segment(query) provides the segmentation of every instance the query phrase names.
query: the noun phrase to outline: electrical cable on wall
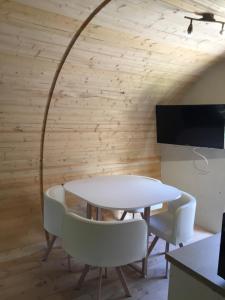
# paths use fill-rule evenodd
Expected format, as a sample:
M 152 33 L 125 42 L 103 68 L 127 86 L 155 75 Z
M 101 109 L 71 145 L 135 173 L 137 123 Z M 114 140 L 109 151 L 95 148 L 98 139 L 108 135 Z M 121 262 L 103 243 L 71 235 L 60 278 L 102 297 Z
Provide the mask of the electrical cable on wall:
M 200 148 L 201 147 L 195 147 L 192 149 L 193 153 L 202 158 L 202 160 L 200 160 L 205 162 L 205 167 L 204 169 L 199 167 L 197 163 L 197 160 L 193 160 L 193 164 L 195 169 L 197 169 L 200 173 L 201 175 L 205 175 L 209 173 L 210 172 L 209 167 L 209 163 L 207 157 L 202 154 L 198 151 L 196 150 Z

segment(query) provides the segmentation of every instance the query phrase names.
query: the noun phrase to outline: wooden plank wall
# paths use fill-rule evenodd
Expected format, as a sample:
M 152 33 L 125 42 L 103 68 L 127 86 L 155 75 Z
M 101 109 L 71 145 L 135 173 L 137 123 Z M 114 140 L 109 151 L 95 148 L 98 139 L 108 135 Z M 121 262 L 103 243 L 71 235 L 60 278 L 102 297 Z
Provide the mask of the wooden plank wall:
M 48 121 L 44 159 L 44 179 L 46 188 L 51 185 L 73 179 L 100 174 L 138 174 L 160 178 L 160 158 L 156 143 L 155 122 L 154 112 L 156 104 L 168 97 L 178 88 L 195 79 L 201 69 L 208 64 L 224 50 L 224 43 L 214 27 L 209 30 L 202 26 L 191 39 L 186 34 L 187 20 L 183 19 L 182 5 L 190 6 L 189 1 L 180 1 L 177 7 L 173 1 L 113 0 L 110 4 L 101 12 L 87 28 L 70 54 L 58 81 L 51 107 Z M 38 0 L 30 0 L 4 1 L 0 0 L 0 7 L 0 178 L 0 238 L 1 242 L 0 253 L 5 253 L 13 249 L 28 247 L 44 240 L 41 228 L 41 219 L 38 169 L 41 125 L 48 92 L 55 69 L 71 37 L 81 23 L 100 2 L 99 0 Z M 212 43 L 211 32 L 215 35 Z

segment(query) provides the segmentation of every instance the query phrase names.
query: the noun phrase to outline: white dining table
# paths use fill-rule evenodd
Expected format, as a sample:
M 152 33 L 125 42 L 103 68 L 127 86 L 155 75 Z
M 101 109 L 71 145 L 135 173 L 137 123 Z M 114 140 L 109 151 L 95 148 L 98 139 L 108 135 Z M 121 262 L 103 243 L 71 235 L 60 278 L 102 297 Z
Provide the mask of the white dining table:
M 84 200 L 89 204 L 98 208 L 112 209 L 117 210 L 129 210 L 149 207 L 153 205 L 166 202 L 180 198 L 181 194 L 180 190 L 172 186 L 170 186 L 143 176 L 127 175 L 112 175 L 108 176 L 98 176 L 90 178 L 70 181 L 64 184 L 64 189 Z
M 175 200 L 181 197 L 181 191 L 175 187 L 164 184 L 162 182 L 153 180 L 150 178 L 142 176 L 130 175 L 110 175 L 106 176 L 99 176 L 83 179 L 70 181 L 64 184 L 64 189 L 68 192 L 77 196 L 87 202 L 87 217 L 91 219 L 91 207 L 93 206 L 97 208 L 97 214 L 99 217 L 101 208 L 113 210 L 129 210 L 141 208 L 144 208 L 144 217 L 148 225 L 149 224 L 150 218 L 150 207 L 154 205 L 170 201 Z M 147 275 L 147 257 L 143 263 L 143 273 Z

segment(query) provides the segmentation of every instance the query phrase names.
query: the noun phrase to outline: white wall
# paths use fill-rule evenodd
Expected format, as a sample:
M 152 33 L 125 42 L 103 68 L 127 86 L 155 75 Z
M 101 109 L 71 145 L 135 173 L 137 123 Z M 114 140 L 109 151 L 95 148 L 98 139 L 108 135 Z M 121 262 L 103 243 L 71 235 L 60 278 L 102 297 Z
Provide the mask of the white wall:
M 193 194 L 197 199 L 196 223 L 210 231 L 215 232 L 220 231 L 223 211 L 225 211 L 225 150 L 221 150 L 202 148 L 197 149 L 201 154 L 205 155 L 208 160 L 208 164 L 193 152 L 193 147 L 169 145 L 161 145 L 161 170 L 162 180 L 167 183 L 174 185 L 184 190 Z M 225 104 L 225 61 L 219 63 L 208 69 L 192 87 L 189 87 L 182 99 L 177 99 L 178 104 Z

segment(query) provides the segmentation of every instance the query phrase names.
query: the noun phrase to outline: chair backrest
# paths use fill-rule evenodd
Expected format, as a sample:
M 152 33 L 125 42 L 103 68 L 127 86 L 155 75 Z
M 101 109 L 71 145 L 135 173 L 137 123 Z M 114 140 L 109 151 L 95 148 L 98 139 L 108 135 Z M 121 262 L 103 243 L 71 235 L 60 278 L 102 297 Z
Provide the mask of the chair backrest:
M 141 259 L 145 257 L 147 249 L 147 226 L 144 220 L 111 221 L 107 222 L 91 220 L 81 217 L 71 212 L 67 212 L 64 217 L 63 228 L 63 246 L 67 253 L 74 257 L 82 263 L 94 266 L 103 267 L 114 267 L 124 265 Z
M 67 208 L 66 209 L 65 200 L 65 192 L 63 186 L 59 185 L 49 188 L 44 194 L 44 228 L 50 233 L 56 236 L 61 237 L 62 235 L 62 226 L 63 218 Z
M 194 229 L 195 214 L 196 208 L 196 199 L 191 195 L 185 192 L 182 192 L 182 195 L 180 199 L 172 201 L 168 203 L 168 209 L 171 214 L 173 214 L 173 231 L 172 235 L 173 235 L 172 239 L 175 245 L 182 242 L 185 243 L 193 237 Z

